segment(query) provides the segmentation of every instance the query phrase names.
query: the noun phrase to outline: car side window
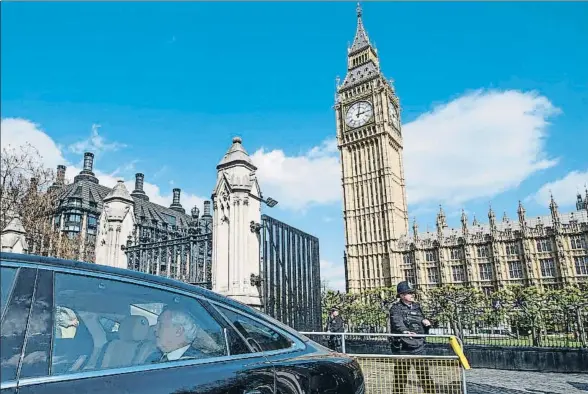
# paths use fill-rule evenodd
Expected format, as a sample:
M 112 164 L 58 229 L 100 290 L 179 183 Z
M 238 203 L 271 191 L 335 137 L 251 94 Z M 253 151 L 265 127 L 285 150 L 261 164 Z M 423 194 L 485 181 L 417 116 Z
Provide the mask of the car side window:
M 1 368 L 0 375 L 3 382 L 16 379 L 18 369 L 21 359 L 25 336 L 29 319 L 30 311 L 36 278 L 37 270 L 28 268 L 21 268 L 18 275 L 9 299 L 7 301 L 6 310 L 3 315 L 0 327 L 1 346 L 0 347 Z
M 121 281 L 94 277 L 61 273 L 55 273 L 55 310 L 54 341 L 51 364 L 51 374 L 53 375 L 154 364 L 180 360 L 226 356 L 228 352 L 223 328 L 206 310 L 198 300 L 169 291 Z
M 293 344 L 290 340 L 271 328 L 242 314 L 230 310 L 221 306 L 217 306 L 217 309 L 230 321 L 246 340 L 251 347 L 256 351 L 270 351 L 290 348 Z
M 12 290 L 17 271 L 17 269 L 12 267 L 2 267 L 0 272 L 1 276 L 0 301 L 0 317 L 4 314 L 5 307 L 9 296 Z

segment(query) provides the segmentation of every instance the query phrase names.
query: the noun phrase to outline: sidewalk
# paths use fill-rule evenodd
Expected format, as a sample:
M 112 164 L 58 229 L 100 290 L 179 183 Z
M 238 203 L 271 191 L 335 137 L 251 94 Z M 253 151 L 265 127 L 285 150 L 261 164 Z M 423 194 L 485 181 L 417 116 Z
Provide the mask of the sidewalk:
M 514 371 L 508 371 L 488 369 L 473 369 L 466 372 L 466 377 L 468 390 L 468 394 L 588 394 L 588 374 L 571 374 L 549 373 Z

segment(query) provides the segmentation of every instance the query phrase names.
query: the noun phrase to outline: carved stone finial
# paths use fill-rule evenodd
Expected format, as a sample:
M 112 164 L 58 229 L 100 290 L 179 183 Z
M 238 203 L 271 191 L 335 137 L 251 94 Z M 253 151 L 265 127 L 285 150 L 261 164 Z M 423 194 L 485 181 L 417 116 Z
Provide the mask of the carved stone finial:
M 362 10 L 360 2 L 358 2 L 357 5 L 356 10 L 358 19 L 359 18 L 363 17 L 362 16 Z

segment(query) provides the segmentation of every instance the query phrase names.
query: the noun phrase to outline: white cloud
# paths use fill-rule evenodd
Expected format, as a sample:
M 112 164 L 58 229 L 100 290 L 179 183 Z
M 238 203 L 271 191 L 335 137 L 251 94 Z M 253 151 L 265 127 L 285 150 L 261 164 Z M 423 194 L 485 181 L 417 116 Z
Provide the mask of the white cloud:
M 308 152 L 297 156 L 288 156 L 281 150 L 266 151 L 262 148 L 255 152 L 251 157 L 258 169 L 257 175 L 259 176 L 261 189 L 265 196 L 270 196 L 279 201 L 280 206 L 301 211 L 311 204 L 326 204 L 337 202 L 341 196 L 340 168 L 338 158 L 332 153 L 336 150 L 331 141 L 325 141 L 321 146 L 315 147 Z
M 544 150 L 544 142 L 549 124 L 548 118 L 561 112 L 546 98 L 534 92 L 504 91 L 487 91 L 480 90 L 464 95 L 448 103 L 436 107 L 403 127 L 405 174 L 407 185 L 407 198 L 411 204 L 437 204 L 458 205 L 477 198 L 488 198 L 515 187 L 532 174 L 555 165 L 557 161 L 548 158 Z M 328 204 L 340 201 L 342 195 L 340 167 L 335 139 L 331 138 L 304 154 L 289 157 L 280 149 L 268 151 L 260 148 L 252 157 L 259 170 L 258 174 L 263 192 L 279 200 L 281 205 L 287 208 L 303 209 L 310 204 Z
M 38 150 L 43 162 L 47 167 L 55 169 L 57 165 L 62 164 L 66 162 L 59 147 L 42 129 L 39 125 L 27 120 L 19 118 L 2 118 L 0 122 L 0 135 L 1 133 L 0 143 L 1 149 L 17 149 L 22 146 L 29 144 Z
M 343 263 L 339 264 L 334 263 L 330 261 L 324 260 L 320 260 L 321 279 L 326 282 L 327 288 L 334 290 L 345 291 L 345 278 L 344 267 Z
M 551 194 L 553 194 L 556 203 L 560 206 L 573 206 L 576 201 L 576 196 L 579 191 L 584 196 L 584 191 L 588 182 L 588 169 L 585 171 L 572 171 L 562 178 L 545 184 L 533 195 L 527 198 L 531 199 L 543 206 L 548 206 L 550 201 Z
M 87 139 L 79 141 L 70 145 L 69 148 L 70 151 L 77 154 L 81 154 L 88 151 L 97 154 L 104 152 L 112 151 L 116 151 L 127 146 L 121 143 L 116 142 L 112 142 L 108 143 L 104 137 L 99 134 L 98 130 L 101 126 L 93 123 L 90 136 Z
M 59 147 L 47 133 L 42 130 L 39 125 L 25 119 L 9 118 L 2 118 L 1 123 L 1 148 L 9 147 L 16 148 L 27 143 L 36 148 L 42 156 L 43 165 L 55 169 L 57 165 L 62 164 L 67 165 L 66 178 L 72 180 L 80 172 L 81 168 L 67 161 Z M 127 179 L 122 173 L 134 170 L 135 160 L 128 164 L 119 168 L 110 174 L 102 171 L 94 166 L 94 172 L 100 183 L 108 187 L 112 187 L 121 179 L 125 181 L 125 185 L 130 193 L 134 188 L 134 174 L 127 174 Z M 173 198 L 173 193 L 163 195 L 158 185 L 144 181 L 144 191 L 149 196 L 151 201 L 164 206 L 169 206 Z M 193 194 L 183 192 L 181 196 L 181 203 L 188 213 L 194 205 L 199 207 L 202 213 L 204 198 Z M 99 141 L 98 145 L 104 151 L 104 143 Z M 100 163 L 95 161 L 95 165 Z
M 405 152 L 405 174 L 407 185 L 407 197 L 411 205 L 433 201 L 451 205 L 457 205 L 476 198 L 493 196 L 517 186 L 531 174 L 555 165 L 557 161 L 548 159 L 544 150 L 544 142 L 549 124 L 546 119 L 559 112 L 548 99 L 534 92 L 504 91 L 477 91 L 463 96 L 447 104 L 441 105 L 406 125 L 403 129 Z

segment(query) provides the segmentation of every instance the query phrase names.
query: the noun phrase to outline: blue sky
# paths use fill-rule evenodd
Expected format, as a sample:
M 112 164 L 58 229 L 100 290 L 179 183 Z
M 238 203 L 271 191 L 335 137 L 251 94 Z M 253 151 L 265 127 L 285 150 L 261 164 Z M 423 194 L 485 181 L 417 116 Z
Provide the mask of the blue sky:
M 48 166 L 65 160 L 70 166 L 79 165 L 84 148 L 96 151 L 96 168 L 107 183 L 118 177 L 130 181 L 136 171 L 144 172 L 155 198 L 169 205 L 172 187 L 182 187 L 184 205 L 209 197 L 216 177 L 215 167 L 235 135 L 241 136 L 247 149 L 259 165 L 262 191 L 281 201 L 269 214 L 320 237 L 324 277 L 335 287 L 341 287 L 343 245 L 340 175 L 333 142 L 335 77 L 346 75 L 346 47 L 353 39 L 356 27 L 355 2 L 213 3 L 120 3 L 115 2 L 3 3 L 2 8 L 1 68 L 2 144 L 30 139 L 44 154 Z M 433 227 L 439 203 L 444 205 L 450 225 L 456 225 L 461 208 L 485 222 L 489 203 L 501 217 L 503 211 L 514 217 L 518 199 L 523 200 L 530 216 L 547 214 L 545 199 L 551 189 L 563 210 L 572 210 L 576 192 L 588 181 L 588 28 L 588 3 L 481 3 L 370 2 L 363 4 L 364 22 L 371 41 L 375 42 L 386 78 L 393 78 L 403 109 L 406 169 L 411 218 L 416 216 L 421 228 Z M 101 126 L 92 134 L 93 123 Z

